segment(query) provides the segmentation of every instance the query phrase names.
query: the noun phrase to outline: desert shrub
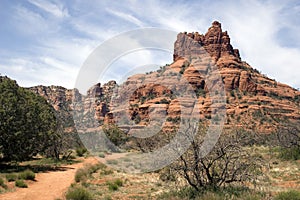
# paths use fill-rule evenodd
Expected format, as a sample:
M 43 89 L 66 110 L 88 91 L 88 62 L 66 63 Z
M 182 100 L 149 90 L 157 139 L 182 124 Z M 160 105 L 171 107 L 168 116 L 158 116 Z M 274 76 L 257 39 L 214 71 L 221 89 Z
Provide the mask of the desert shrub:
M 7 185 L 5 184 L 4 179 L 0 177 L 0 186 L 5 189 L 7 189 Z
M 117 165 L 118 163 L 118 161 L 116 160 L 107 160 L 107 164 L 112 165 Z
M 101 158 L 105 158 L 105 154 L 103 153 L 99 153 L 98 157 L 99 156 Z
M 108 181 L 110 182 L 107 182 L 108 188 L 110 191 L 115 191 L 119 189 L 119 187 L 123 186 L 123 181 L 120 179 L 116 179 L 116 180 L 112 182 Z
M 79 187 L 73 187 L 69 188 L 69 189 L 66 194 L 66 199 L 69 200 L 92 200 L 93 198 L 92 194 L 89 191 L 82 187 L 78 186 Z
M 108 195 L 106 195 L 103 200 L 112 200 L 112 197 Z
M 99 173 L 101 174 L 99 175 L 109 175 L 114 173 L 113 170 L 108 169 L 110 170 L 105 169 Z
M 88 173 L 90 174 L 94 173 L 99 169 L 102 167 L 100 166 L 104 164 L 97 164 L 95 165 L 87 166 Z
M 206 156 L 202 156 L 202 146 L 204 141 L 204 137 L 206 133 L 206 127 L 199 127 L 198 135 L 193 136 L 188 132 L 183 132 L 188 140 L 190 140 L 191 146 L 179 159 L 170 166 L 172 173 L 176 176 L 180 176 L 185 179 L 189 185 L 198 191 L 208 187 L 217 187 L 241 184 L 246 181 L 255 182 L 256 178 L 260 173 L 260 169 L 262 161 L 260 157 L 251 154 L 248 149 L 244 148 L 243 146 L 251 141 L 251 138 L 240 138 L 243 136 L 243 132 L 239 131 L 233 132 L 223 133 L 219 138 L 213 149 Z
M 116 179 L 114 182 L 115 184 L 121 187 L 122 185 L 123 187 L 123 181 L 120 179 Z
M 291 191 L 284 192 L 280 192 L 275 198 L 275 200 L 300 200 L 300 191 L 291 190 Z
M 86 169 L 78 169 L 75 174 L 75 181 L 78 182 L 85 181 L 87 179 L 87 175 L 88 173 Z
M 19 178 L 21 179 L 28 180 L 34 180 L 35 178 L 35 173 L 33 171 L 29 170 L 25 170 L 25 171 L 19 174 Z
M 90 175 L 94 173 L 99 169 L 102 169 L 106 166 L 103 164 L 97 164 L 95 165 L 88 165 L 83 168 L 77 170 L 75 174 L 75 181 L 78 182 L 84 181 L 86 180 L 88 176 L 92 176 Z
M 110 191 L 114 191 L 118 190 L 119 186 L 111 182 L 107 182 L 108 188 Z
M 6 174 L 6 179 L 9 183 L 10 182 L 14 181 L 18 179 L 18 175 L 14 173 L 8 173 L 10 174 Z
M 115 145 L 119 147 L 120 146 L 124 145 L 128 139 L 128 138 L 127 134 L 120 129 L 115 125 L 107 125 L 103 127 L 103 130 L 106 135 L 111 142 Z M 135 120 L 137 120 L 136 123 L 138 123 L 138 119 Z
M 180 190 L 173 190 L 166 192 L 162 193 L 158 198 L 159 199 L 178 199 L 195 199 L 198 194 L 196 190 L 190 187 L 186 187 Z M 175 198 L 176 197 L 178 198 Z
M 223 199 L 230 200 L 257 200 L 264 199 L 265 195 L 264 193 L 256 192 L 247 188 L 241 187 L 227 187 L 213 188 L 209 188 L 197 191 L 194 188 L 190 187 L 186 187 L 180 190 L 173 190 L 164 193 L 159 196 L 158 199 L 186 199 L 207 200 L 225 200 Z
M 76 150 L 76 152 L 77 156 L 82 157 L 87 151 L 88 150 L 84 147 L 78 147 Z
M 175 181 L 176 179 L 175 175 L 171 173 L 171 172 L 170 168 L 166 168 L 168 167 L 164 168 L 165 169 L 161 170 L 159 174 L 160 174 L 159 178 L 161 178 L 159 179 L 166 182 L 169 181 Z
M 281 148 L 281 150 L 279 154 L 279 158 L 280 158 L 284 160 L 299 160 L 300 158 L 300 147 L 296 146 L 292 146 L 294 147 L 286 148 Z
M 15 185 L 16 187 L 23 188 L 27 188 L 28 187 L 26 183 L 25 184 L 24 180 L 16 180 Z

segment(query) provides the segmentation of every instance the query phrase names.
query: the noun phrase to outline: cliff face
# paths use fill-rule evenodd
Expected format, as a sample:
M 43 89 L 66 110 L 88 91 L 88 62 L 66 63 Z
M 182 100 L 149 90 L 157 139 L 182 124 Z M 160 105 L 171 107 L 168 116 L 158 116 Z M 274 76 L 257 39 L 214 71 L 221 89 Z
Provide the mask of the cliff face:
M 227 31 L 223 32 L 220 22 L 213 22 L 207 33 L 203 34 L 196 33 L 179 33 L 174 45 L 174 63 L 164 66 L 156 71 L 144 74 L 138 74 L 130 77 L 118 87 L 113 80 L 102 86 L 97 84 L 87 91 L 87 96 L 81 95 L 76 89 L 70 90 L 56 86 L 47 87 L 39 86 L 30 89 L 43 96 L 66 118 L 71 120 L 70 111 L 74 109 L 83 109 L 97 119 L 100 125 L 104 123 L 112 123 L 126 115 L 137 125 L 141 126 L 148 125 L 155 116 L 159 117 L 159 113 L 164 109 L 166 114 L 165 129 L 170 130 L 177 126 L 180 119 L 180 115 L 184 114 L 182 108 L 174 91 L 180 91 L 181 84 L 186 80 L 197 96 L 197 106 L 199 110 L 199 115 L 202 120 L 210 119 L 213 111 L 211 107 L 213 97 L 209 91 L 206 77 L 212 63 L 215 65 L 223 83 L 226 95 L 226 110 L 227 120 L 224 127 L 229 128 L 242 126 L 247 129 L 257 129 L 261 132 L 272 132 L 283 122 L 300 121 L 300 92 L 287 85 L 278 82 L 263 75 L 241 59 L 238 50 L 232 47 Z M 72 107 L 71 101 L 75 98 L 84 102 L 83 108 Z M 188 99 L 181 98 L 181 102 L 188 107 L 192 102 Z M 125 98 L 127 105 L 122 104 Z M 118 88 L 117 92 L 113 92 L 114 88 Z M 151 112 L 155 108 L 157 113 Z
M 107 114 L 109 113 L 109 104 L 113 89 L 116 85 L 116 81 L 110 81 L 102 86 L 99 82 L 88 90 L 86 95 L 82 95 L 77 89 L 67 89 L 63 87 L 59 86 L 41 86 L 41 85 L 29 88 L 32 91 L 40 95 L 46 99 L 48 103 L 52 105 L 57 112 L 57 116 L 62 122 L 67 132 L 76 132 L 75 125 L 73 119 L 73 111 L 77 111 L 84 110 L 86 114 L 90 115 L 102 125 L 105 121 L 110 123 L 110 119 Z M 90 125 L 87 121 L 87 126 L 94 126 L 93 121 Z M 76 106 L 76 102 L 81 102 L 80 106 Z
M 173 54 L 174 61 L 177 61 L 182 55 L 197 56 L 202 49 L 198 47 L 203 47 L 208 54 L 215 60 L 222 58 L 231 57 L 235 58 L 236 60 L 240 60 L 239 49 L 234 49 L 230 43 L 230 39 L 227 31 L 223 32 L 222 31 L 220 22 L 215 21 L 209 29 L 207 33 L 203 35 L 197 32 L 193 33 L 179 33 L 176 40 L 174 50 L 174 56 Z
M 171 65 L 163 66 L 155 72 L 130 77 L 123 85 L 125 91 L 129 91 L 138 85 L 142 85 L 132 95 L 130 99 L 130 107 L 129 112 L 133 119 L 138 119 L 138 124 L 142 124 L 146 125 L 149 120 L 149 112 L 150 108 L 158 104 L 162 104 L 166 107 L 167 119 L 165 126 L 171 128 L 178 123 L 181 108 L 175 96 L 172 96 L 172 90 L 182 79 L 186 79 L 193 88 L 198 97 L 198 106 L 200 110 L 200 119 L 210 119 L 212 110 L 212 97 L 208 90 L 206 80 L 207 72 L 211 63 L 215 64 L 223 82 L 226 93 L 226 109 L 227 119 L 225 127 L 229 128 L 242 126 L 249 129 L 257 129 L 261 132 L 269 132 L 273 131 L 283 122 L 291 121 L 295 122 L 300 120 L 300 92 L 289 86 L 278 82 L 262 74 L 241 59 L 239 54 L 239 50 L 233 48 L 230 42 L 230 38 L 226 30 L 224 33 L 219 22 L 213 22 L 207 33 L 202 35 L 197 32 L 193 33 L 179 33 L 175 42 L 173 55 L 174 61 Z

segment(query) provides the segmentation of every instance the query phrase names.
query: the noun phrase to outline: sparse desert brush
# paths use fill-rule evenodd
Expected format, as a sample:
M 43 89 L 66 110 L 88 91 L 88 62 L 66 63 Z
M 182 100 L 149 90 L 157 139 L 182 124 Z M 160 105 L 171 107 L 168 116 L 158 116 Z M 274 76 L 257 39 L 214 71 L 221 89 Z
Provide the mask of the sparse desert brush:
M 76 152 L 77 156 L 82 157 L 87 151 L 88 150 L 84 147 L 80 147 L 76 149 Z
M 300 191 L 291 190 L 291 191 L 284 192 L 280 192 L 275 198 L 275 200 L 300 200 Z
M 7 185 L 5 183 L 3 178 L 1 176 L 0 179 L 0 187 L 5 188 L 3 189 L 7 189 Z
M 101 158 L 105 158 L 105 155 L 103 152 L 99 153 L 98 157 L 99 156 Z
M 89 173 L 91 174 L 97 172 L 97 170 L 102 169 L 103 168 L 103 164 L 105 166 L 104 164 L 100 163 L 95 165 L 90 165 L 85 168 L 87 168 Z
M 109 169 L 105 169 L 99 173 L 101 174 L 99 175 L 109 175 L 114 173 L 113 170 Z
M 25 180 L 16 180 L 15 185 L 17 187 L 22 188 L 26 188 L 29 186 L 23 181 Z
M 85 181 L 87 179 L 87 175 L 88 173 L 86 169 L 82 168 L 83 169 L 78 169 L 76 172 L 75 177 L 75 181 L 78 182 Z
M 83 168 L 77 170 L 75 176 L 75 181 L 78 182 L 84 181 L 92 174 L 96 172 L 97 172 L 97 170 L 104 168 L 103 165 L 106 166 L 103 164 L 98 164 L 94 165 L 88 165 Z
M 107 182 L 108 188 L 110 191 L 115 191 L 119 189 L 119 187 L 123 186 L 123 181 L 121 179 L 117 179 L 111 182 L 112 181 L 109 181 Z
M 66 195 L 66 199 L 69 200 L 92 200 L 93 198 L 92 194 L 86 189 L 85 188 L 80 186 L 75 186 L 77 187 L 70 187 L 67 192 Z
M 8 173 L 10 174 L 6 174 L 6 178 L 8 182 L 10 182 L 14 181 L 18 179 L 18 175 L 15 173 Z
M 118 190 L 119 186 L 112 182 L 107 182 L 108 188 L 110 191 L 114 191 Z
M 121 187 L 122 185 L 123 187 L 123 181 L 120 179 L 116 179 L 114 182 L 115 184 Z
M 280 158 L 284 160 L 299 160 L 300 158 L 300 147 L 298 147 L 294 146 L 296 147 L 285 148 L 281 148 L 281 151 L 279 153 L 279 158 Z
M 35 178 L 35 173 L 33 171 L 29 170 L 25 170 L 25 171 L 19 174 L 19 178 L 25 180 L 34 180 Z
M 107 164 L 116 165 L 118 164 L 118 161 L 116 160 L 107 160 Z

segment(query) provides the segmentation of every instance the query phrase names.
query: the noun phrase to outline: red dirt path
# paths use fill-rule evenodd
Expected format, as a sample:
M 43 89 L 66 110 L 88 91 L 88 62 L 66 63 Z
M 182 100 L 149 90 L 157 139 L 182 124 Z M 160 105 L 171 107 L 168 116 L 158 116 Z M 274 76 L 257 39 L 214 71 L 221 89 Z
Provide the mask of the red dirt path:
M 2 194 L 0 194 L 0 199 L 3 200 L 46 200 L 63 199 L 64 194 L 67 190 L 70 185 L 74 182 L 74 178 L 76 170 L 82 167 L 87 164 L 95 164 L 98 162 L 96 158 L 91 157 L 86 159 L 81 163 L 77 163 L 72 165 L 68 165 L 62 166 L 67 170 L 63 171 L 54 171 L 43 173 L 36 173 L 36 181 L 32 182 L 28 182 L 28 188 L 17 188 L 15 191 Z

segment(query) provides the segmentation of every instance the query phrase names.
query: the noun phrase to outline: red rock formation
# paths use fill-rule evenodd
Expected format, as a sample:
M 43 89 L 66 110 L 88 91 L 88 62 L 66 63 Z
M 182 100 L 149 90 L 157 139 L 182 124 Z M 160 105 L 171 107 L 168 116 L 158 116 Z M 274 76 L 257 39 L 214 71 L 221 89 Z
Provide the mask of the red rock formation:
M 233 56 L 239 60 L 240 60 L 239 50 L 233 48 L 230 42 L 230 38 L 227 32 L 228 31 L 222 32 L 221 25 L 219 22 L 216 21 L 211 24 L 213 25 L 208 29 L 208 32 L 204 35 L 199 34 L 198 32 L 192 33 L 182 33 L 178 34 L 177 41 L 175 42 L 174 55 L 174 61 L 179 60 L 177 59 L 181 57 L 185 57 L 188 55 L 197 55 L 201 54 L 200 47 L 203 47 L 208 54 L 216 61 L 220 58 L 226 56 Z M 187 39 L 191 38 L 192 40 Z
M 80 95 L 77 90 L 68 90 L 61 87 L 50 86 L 50 87 L 38 86 L 30 89 L 43 96 L 54 106 L 56 110 L 66 110 L 66 113 L 73 109 L 82 109 L 96 119 L 105 123 L 112 123 L 116 121 L 127 113 L 134 122 L 138 125 L 145 125 L 149 124 L 149 118 L 152 108 L 165 108 L 168 119 L 165 124 L 166 129 L 172 130 L 175 126 L 179 124 L 178 117 L 183 114 L 182 110 L 188 108 L 191 103 L 188 98 L 182 99 L 180 104 L 174 91 L 179 88 L 184 80 L 193 88 L 198 100 L 196 105 L 199 109 L 199 115 L 202 120 L 209 119 L 214 111 L 211 107 L 213 99 L 212 92 L 219 92 L 217 91 L 209 91 L 206 78 L 211 68 L 212 63 L 216 65 L 216 70 L 209 73 L 219 73 L 225 89 L 226 95 L 226 112 L 227 116 L 226 127 L 229 128 L 243 126 L 248 129 L 257 128 L 262 132 L 267 132 L 274 131 L 281 121 L 300 120 L 300 92 L 284 84 L 279 83 L 261 74 L 245 62 L 241 60 L 238 50 L 233 48 L 230 42 L 230 38 L 226 30 L 224 33 L 219 22 L 214 22 L 205 35 L 196 32 L 190 33 L 179 33 L 176 41 L 174 45 L 174 62 L 170 65 L 163 66 L 155 72 L 134 75 L 130 77 L 122 84 L 118 87 L 118 91 L 114 94 L 113 89 L 117 86 L 116 82 L 112 81 L 102 86 L 98 83 L 87 92 L 87 96 Z M 82 100 L 84 104 L 83 108 L 71 107 L 71 99 Z M 116 106 L 128 97 L 129 106 L 124 108 Z M 157 113 L 152 113 L 154 117 L 159 117 L 160 110 L 158 109 Z

